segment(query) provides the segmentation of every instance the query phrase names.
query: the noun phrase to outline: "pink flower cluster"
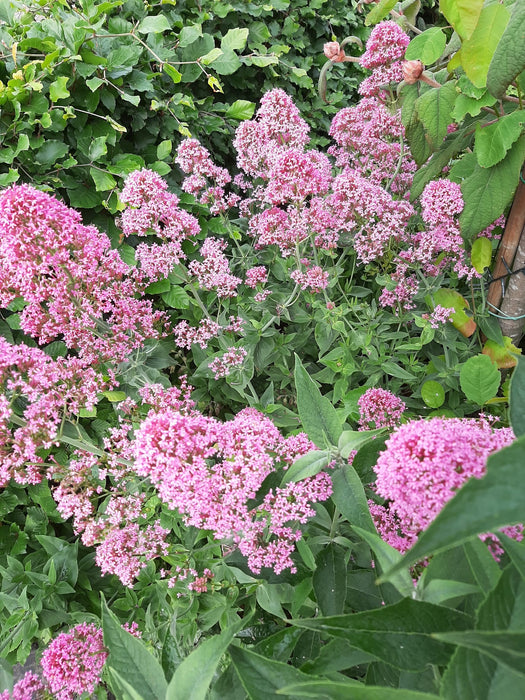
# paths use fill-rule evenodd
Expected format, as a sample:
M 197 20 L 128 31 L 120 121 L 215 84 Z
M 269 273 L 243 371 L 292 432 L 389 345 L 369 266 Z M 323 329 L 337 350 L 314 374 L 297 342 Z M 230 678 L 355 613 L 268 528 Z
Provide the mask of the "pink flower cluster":
M 67 207 L 55 198 L 28 185 L 18 185 L 5 190 L 0 196 L 0 305 L 5 306 L 18 297 L 23 297 L 26 304 L 20 315 L 20 328 L 43 344 L 61 337 L 69 348 L 73 349 L 90 364 L 108 360 L 116 362 L 122 361 L 148 338 L 158 338 L 161 334 L 158 327 L 164 315 L 153 311 L 151 302 L 135 297 L 144 290 L 144 284 L 111 247 L 109 238 L 92 226 L 83 226 L 79 213 Z
M 471 478 L 480 478 L 486 473 L 486 462 L 489 455 L 514 441 L 514 434 L 510 428 L 494 429 L 486 419 L 433 418 L 411 421 L 400 426 L 390 437 L 374 468 L 377 475 L 375 489 L 378 495 L 386 500 L 386 506 L 374 504 L 371 510 L 381 536 L 400 551 L 405 551 L 414 543 L 421 531 L 427 528 L 459 488 Z
M 247 355 L 247 351 L 243 348 L 230 347 L 223 355 L 212 360 L 209 364 L 209 368 L 213 373 L 215 379 L 223 378 L 229 375 L 233 369 L 238 368 L 242 365 Z
M 214 290 L 219 298 L 230 297 L 235 296 L 237 287 L 241 283 L 241 279 L 231 274 L 227 258 L 223 251 L 226 247 L 226 242 L 209 236 L 204 242 L 201 248 L 200 252 L 203 258 L 202 262 L 194 260 L 190 262 L 189 267 L 190 272 L 197 277 L 200 288 L 207 290 Z
M 75 696 L 85 693 L 93 693 L 101 678 L 101 674 L 108 654 L 104 646 L 102 630 L 93 624 L 81 623 L 70 630 L 57 636 L 49 645 L 44 652 L 41 659 L 41 666 L 44 677 L 53 695 L 56 700 L 74 700 Z
M 43 700 L 48 697 L 48 690 L 45 683 L 32 671 L 28 671 L 21 679 L 14 684 L 12 694 L 7 690 L 0 693 L 0 700 Z
M 388 87 L 390 83 L 398 83 L 404 79 L 402 61 L 407 47 L 410 42 L 410 38 L 394 21 L 384 21 L 375 26 L 366 44 L 366 50 L 360 59 L 360 63 L 364 68 L 373 69 L 372 75 L 360 84 L 359 91 L 361 95 L 368 97 L 381 94 L 384 89 Z
M 379 388 L 370 388 L 359 398 L 358 403 L 360 414 L 359 426 L 361 430 L 384 428 L 390 428 L 398 426 L 402 415 L 406 409 L 406 405 L 403 401 L 390 391 Z
M 150 415 L 142 424 L 136 435 L 135 446 L 135 469 L 140 476 L 148 476 L 158 490 L 159 496 L 170 508 L 177 509 L 188 525 L 211 530 L 217 539 L 230 539 L 247 558 L 250 568 L 258 574 L 262 566 L 273 567 L 276 572 L 295 568 L 290 556 L 301 533 L 296 525 L 312 515 L 308 503 L 327 499 L 331 492 L 330 478 L 324 473 L 268 494 L 262 506 L 251 508 L 247 505 L 255 496 L 265 478 L 277 468 L 280 450 L 300 456 L 297 452 L 306 442 L 301 441 L 283 448 L 281 435 L 270 420 L 254 409 L 244 409 L 233 420 L 223 423 L 199 414 L 183 415 L 173 410 Z
M 302 290 L 307 290 L 313 293 L 320 293 L 328 286 L 329 280 L 329 273 L 323 270 L 320 266 L 317 265 L 312 267 L 308 266 L 305 272 L 299 270 L 295 270 L 290 273 L 291 279 L 296 282 Z

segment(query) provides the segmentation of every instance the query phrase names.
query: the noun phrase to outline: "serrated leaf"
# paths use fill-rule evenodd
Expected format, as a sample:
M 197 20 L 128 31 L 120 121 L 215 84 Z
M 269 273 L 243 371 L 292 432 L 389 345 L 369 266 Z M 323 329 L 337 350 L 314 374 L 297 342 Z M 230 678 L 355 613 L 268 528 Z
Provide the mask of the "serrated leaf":
M 494 105 L 497 100 L 488 91 L 484 91 L 480 98 L 476 98 L 462 93 L 457 96 L 454 107 L 452 111 L 452 117 L 456 123 L 460 123 L 465 117 L 468 114 L 475 116 L 479 115 L 484 107 Z
M 437 27 L 432 27 L 426 30 L 421 34 L 412 39 L 405 53 L 405 60 L 419 60 L 425 65 L 430 65 L 437 61 L 444 52 L 446 44 L 446 36 L 441 28 Z
M 484 0 L 440 0 L 439 5 L 440 10 L 457 33 L 463 40 L 469 38 L 473 33 L 477 25 L 483 6 Z
M 401 564 L 397 565 L 382 578 L 386 581 L 403 566 L 407 566 L 431 554 L 443 551 L 448 548 L 461 543 L 480 533 L 495 531 L 504 526 L 518 523 L 523 520 L 523 495 L 525 491 L 525 471 L 523 467 L 523 458 L 525 447 L 525 436 L 521 436 L 510 445 L 489 456 L 487 463 L 487 472 L 483 478 L 469 480 L 444 507 L 427 529 L 421 533 L 415 545 L 406 554 Z
M 497 3 L 483 8 L 473 34 L 463 42 L 461 49 L 461 64 L 466 74 L 473 84 L 478 87 L 485 87 L 490 63 L 499 42 L 503 34 L 511 13 L 504 5 Z
M 137 27 L 137 31 L 142 34 L 157 33 L 161 33 L 167 30 L 171 29 L 171 25 L 167 17 L 161 14 L 153 16 L 148 16 L 143 19 Z
M 490 168 L 482 168 L 477 164 L 472 174 L 460 184 L 465 205 L 460 217 L 460 223 L 462 234 L 467 240 L 496 220 L 504 211 L 514 196 L 525 154 L 525 136 L 522 136 L 508 152 L 504 159 Z
M 297 394 L 297 403 L 299 415 L 304 429 L 312 441 L 320 448 L 329 447 L 337 444 L 342 431 L 341 422 L 335 409 L 327 398 L 322 396 L 316 384 L 307 372 L 298 356 L 296 354 L 294 375 Z
M 124 677 L 144 700 L 157 700 L 166 696 L 167 684 L 161 666 L 154 656 L 150 653 L 144 643 L 123 629 L 103 599 L 102 604 L 102 622 L 105 646 L 109 648 L 110 653 L 106 662 L 107 666 L 114 669 L 120 676 Z
M 330 463 L 330 453 L 326 451 L 312 450 L 295 461 L 286 471 L 281 482 L 281 486 L 291 482 L 296 482 L 300 480 L 317 474 Z
M 424 93 L 416 102 L 416 111 L 423 125 L 431 146 L 435 150 L 443 141 L 447 133 L 447 127 L 452 121 L 452 111 L 456 97 L 456 85 L 455 80 L 447 83 L 439 88 L 434 88 Z
M 510 20 L 492 57 L 487 75 L 487 87 L 494 96 L 501 98 L 510 84 L 525 68 L 525 3 L 517 1 L 513 6 Z
M 525 122 L 525 110 L 517 110 L 500 118 L 494 123 L 483 126 L 478 123 L 476 131 L 474 152 L 480 166 L 484 168 L 488 168 L 496 164 L 502 160 L 511 147 L 523 133 L 523 125 Z
M 293 625 L 327 634 L 348 641 L 352 647 L 360 649 L 397 668 L 409 671 L 422 671 L 428 663 L 442 665 L 449 661 L 453 648 L 430 637 L 434 633 L 467 629 L 473 625 L 469 616 L 449 608 L 407 598 L 398 603 L 369 611 L 330 617 L 307 618 L 288 621 Z
M 497 367 L 487 355 L 480 354 L 469 358 L 461 367 L 460 372 L 460 382 L 461 388 L 468 400 L 472 401 L 481 406 L 497 394 L 501 380 L 501 376 Z

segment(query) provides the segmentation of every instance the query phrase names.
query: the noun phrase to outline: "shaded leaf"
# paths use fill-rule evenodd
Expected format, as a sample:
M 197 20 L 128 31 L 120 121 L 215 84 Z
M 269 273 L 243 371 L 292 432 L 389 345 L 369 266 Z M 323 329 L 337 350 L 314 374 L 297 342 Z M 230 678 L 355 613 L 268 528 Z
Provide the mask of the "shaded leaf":
M 298 459 L 285 471 L 281 484 L 282 486 L 290 482 L 296 482 L 308 477 L 316 475 L 331 462 L 330 453 L 326 451 L 312 450 Z
M 326 616 L 335 615 L 343 612 L 347 590 L 347 583 L 345 553 L 343 548 L 331 543 L 320 551 L 316 559 L 317 567 L 313 575 L 313 588 L 322 614 Z
M 510 84 L 525 68 L 525 3 L 517 1 L 513 4 L 510 20 L 492 57 L 487 76 L 487 87 L 494 96 L 501 98 Z
M 517 358 L 517 366 L 512 375 L 510 386 L 510 421 L 514 432 L 517 437 L 525 434 L 525 358 Z

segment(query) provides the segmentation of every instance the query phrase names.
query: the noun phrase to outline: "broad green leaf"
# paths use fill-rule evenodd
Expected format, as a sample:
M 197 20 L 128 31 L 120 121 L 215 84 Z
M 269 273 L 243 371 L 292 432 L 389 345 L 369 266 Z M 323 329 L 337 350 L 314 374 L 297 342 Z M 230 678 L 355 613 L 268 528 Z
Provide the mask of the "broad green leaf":
M 160 294 L 169 291 L 171 287 L 170 280 L 165 278 L 152 283 L 145 288 L 145 293 L 150 294 Z
M 414 375 L 399 365 L 395 362 L 391 361 L 384 361 L 381 365 L 382 370 L 387 374 L 398 378 L 410 381 L 415 379 Z
M 165 62 L 162 66 L 162 71 L 168 75 L 172 80 L 176 84 L 180 82 L 182 78 L 182 74 L 173 66 Z
M 229 49 L 225 49 L 222 53 L 213 63 L 213 69 L 220 75 L 229 75 L 237 71 L 242 65 L 240 60 L 236 53 Z
M 492 57 L 487 76 L 487 87 L 492 94 L 499 98 L 503 96 L 511 82 L 525 69 L 525 42 L 524 38 L 525 16 L 525 3 L 518 1 L 513 4 L 510 20 Z
M 525 358 L 519 357 L 510 382 L 510 419 L 511 425 L 516 436 L 521 436 L 525 434 Z
M 200 643 L 198 647 L 187 656 L 177 668 L 167 688 L 165 695 L 165 700 L 205 700 L 211 683 L 222 656 L 227 650 L 236 634 L 246 622 L 246 620 L 240 620 L 220 633 Z
M 283 697 L 277 694 L 278 690 L 286 685 L 310 681 L 312 677 L 285 663 L 269 659 L 248 649 L 231 646 L 229 652 L 235 669 L 248 695 L 251 700 L 279 700 Z
M 354 525 L 353 528 L 356 532 L 371 548 L 380 567 L 382 572 L 386 572 L 394 566 L 402 561 L 402 556 L 399 552 L 386 542 L 377 534 L 360 528 Z M 401 570 L 392 578 L 388 580 L 402 596 L 411 597 L 414 593 L 414 584 L 407 567 L 405 570 Z
M 421 387 L 421 396 L 426 405 L 431 408 L 438 408 L 443 405 L 445 398 L 445 392 L 443 386 L 438 382 L 434 380 L 426 380 Z
M 192 25 L 184 26 L 181 30 L 179 36 L 179 46 L 183 48 L 191 44 L 202 36 L 202 24 L 196 24 Z
M 347 464 L 342 467 L 335 470 L 332 476 L 333 489 L 332 500 L 340 511 L 343 516 L 353 527 L 357 526 L 376 535 L 376 530 L 371 516 L 363 486 L 359 477 L 352 465 Z
M 481 406 L 497 394 L 501 380 L 501 376 L 497 367 L 487 355 L 480 354 L 469 358 L 461 367 L 460 372 L 460 382 L 461 388 L 468 400 L 473 402 Z
M 480 237 L 474 241 L 471 252 L 471 263 L 478 273 L 483 274 L 484 270 L 490 266 L 492 258 L 492 243 L 487 237 Z
M 466 583 L 459 581 L 454 581 L 446 579 L 432 579 L 426 587 L 420 592 L 421 600 L 431 603 L 440 604 L 448 600 L 455 598 L 478 593 L 480 592 L 479 587 L 475 585 Z
M 335 409 L 327 398 L 322 396 L 316 384 L 307 372 L 298 356 L 296 354 L 294 375 L 297 394 L 297 406 L 302 425 L 309 438 L 320 448 L 328 447 L 336 445 L 342 432 L 341 423 Z
M 222 49 L 218 48 L 219 47 L 214 47 L 213 49 L 204 55 L 199 58 L 199 62 L 205 65 L 209 65 L 222 55 L 223 53 Z
M 329 617 L 307 618 L 289 621 L 295 626 L 326 633 L 332 636 L 348 641 L 351 646 L 367 652 L 395 667 L 409 671 L 422 671 L 428 663 L 440 665 L 447 663 L 453 650 L 451 646 L 439 642 L 431 637 L 432 633 L 468 629 L 473 625 L 469 615 L 448 608 L 406 598 L 398 603 L 370 611 Z
M 419 90 L 417 85 L 408 85 L 403 87 L 402 96 L 403 100 L 401 116 L 405 129 L 406 137 L 410 147 L 413 157 L 418 165 L 424 164 L 433 152 L 426 138 L 425 130 L 421 121 L 420 121 L 416 107 L 419 99 Z
M 331 542 L 325 548 L 321 549 L 316 559 L 317 567 L 313 575 L 313 587 L 322 615 L 327 616 L 341 614 L 344 609 L 347 591 L 347 583 L 345 553 L 343 548 Z
M 109 609 L 104 599 L 102 599 L 102 623 L 105 645 L 110 651 L 106 664 L 124 678 L 144 700 L 158 700 L 166 695 L 167 684 L 161 667 L 158 661 L 148 650 L 144 643 L 123 629 L 117 619 Z
M 488 168 L 496 164 L 502 160 L 511 147 L 523 133 L 523 125 L 525 122 L 525 110 L 518 110 L 500 118 L 494 123 L 483 126 L 478 123 L 476 128 L 475 145 L 474 153 L 480 166 L 484 168 Z
M 462 545 L 466 560 L 473 576 L 476 582 L 484 594 L 488 594 L 494 587 L 497 583 L 501 573 L 501 570 L 485 543 L 478 537 L 473 537 Z
M 441 689 L 442 697 L 461 700 L 489 700 L 500 698 L 507 700 L 521 700 L 525 695 L 525 679 L 520 675 L 499 664 L 491 657 L 474 649 L 459 646 L 443 676 Z M 477 613 L 476 629 L 484 634 L 494 632 L 511 633 L 515 631 L 522 633 L 525 628 L 525 583 L 513 566 L 509 566 L 504 571 L 496 586 L 481 605 Z
M 153 16 L 147 16 L 142 20 L 138 26 L 137 31 L 142 34 L 155 33 L 153 34 L 161 33 L 167 30 L 171 29 L 171 24 L 167 17 L 161 14 Z
M 88 156 L 91 162 L 96 161 L 103 156 L 107 154 L 107 136 L 100 136 L 102 137 L 97 137 L 92 140 L 89 146 L 88 152 Z
M 511 560 L 514 566 L 519 573 L 523 581 L 525 581 L 525 544 L 523 541 L 519 542 L 509 537 L 503 533 L 498 533 L 498 537 L 500 540 Z
M 504 5 L 497 3 L 483 8 L 474 32 L 469 38 L 464 40 L 461 49 L 461 64 L 467 76 L 476 87 L 486 87 L 488 69 L 492 58 L 510 17 L 510 13 Z
M 330 453 L 326 451 L 312 450 L 295 461 L 285 472 L 281 482 L 281 486 L 291 482 L 296 482 L 308 477 L 316 475 L 331 462 Z
M 167 139 L 160 142 L 157 146 L 157 160 L 163 160 L 168 158 L 171 153 L 173 145 L 171 139 Z
M 224 50 L 230 50 L 241 51 L 245 48 L 249 32 L 249 28 L 234 28 L 229 30 L 223 37 L 221 41 L 221 48 Z
M 288 660 L 304 631 L 297 628 L 288 627 L 267 637 L 256 644 L 252 649 L 257 653 L 274 660 L 286 662 Z
M 434 88 L 424 93 L 416 102 L 416 111 L 423 125 L 431 146 L 435 150 L 443 141 L 447 133 L 447 127 L 452 121 L 451 113 L 456 99 L 456 85 L 455 81 L 449 81 L 439 88 Z
M 113 668 L 110 666 L 106 668 L 109 675 L 109 685 L 117 700 L 143 700 L 143 696 L 135 690 L 131 684 L 120 674 Z
M 452 111 L 452 116 L 455 122 L 458 123 L 462 122 L 466 115 L 476 116 L 479 115 L 484 107 L 494 105 L 497 100 L 488 91 L 484 91 L 481 97 L 472 97 L 462 93 L 457 95 L 454 107 Z
M 90 174 L 95 184 L 95 188 L 97 192 L 110 190 L 116 188 L 117 184 L 116 181 L 112 175 L 106 171 L 104 171 L 94 167 L 90 167 Z
M 406 50 L 405 57 L 406 60 L 419 60 L 425 65 L 430 65 L 437 61 L 444 52 L 446 44 L 446 36 L 441 28 L 437 27 L 431 27 L 412 39 Z
M 473 33 L 477 25 L 483 6 L 484 0 L 440 0 L 439 5 L 440 10 L 457 33 L 463 40 L 468 39 Z
M 507 632 L 495 631 L 474 630 L 469 631 L 434 634 L 435 639 L 476 650 L 488 656 L 507 667 L 525 677 L 525 631 L 520 631 Z
M 368 14 L 365 20 L 365 24 L 368 26 L 376 24 L 386 17 L 389 12 L 394 8 L 397 3 L 397 0 L 380 0 L 380 2 L 375 6 L 372 9 Z
M 262 609 L 279 618 L 286 619 L 286 615 L 282 609 L 281 600 L 278 588 L 274 585 L 268 584 L 267 582 L 263 582 L 256 588 L 256 599 L 259 605 Z
M 170 290 L 162 294 L 162 299 L 170 308 L 181 309 L 190 308 L 191 299 L 185 290 L 179 286 L 172 286 Z
M 54 140 L 46 140 L 36 153 L 35 158 L 36 162 L 45 165 L 51 165 L 68 153 L 68 145 L 62 141 Z
M 472 174 L 460 184 L 465 205 L 459 219 L 463 237 L 467 240 L 471 239 L 474 235 L 485 228 L 498 218 L 504 211 L 513 198 L 518 182 L 525 155 L 525 135 L 521 137 L 508 152 L 504 159 L 490 168 L 481 168 L 478 164 Z
M 127 397 L 126 393 L 122 391 L 106 391 L 101 393 L 105 396 L 110 402 L 119 402 L 125 400 Z
M 523 500 L 525 492 L 525 471 L 523 467 L 523 457 L 525 453 L 525 436 L 521 436 L 510 445 L 488 457 L 487 464 L 487 473 L 482 479 L 470 479 L 445 506 L 428 528 L 420 534 L 417 542 L 406 554 L 402 562 L 391 569 L 382 579 L 387 580 L 400 569 L 418 561 L 431 554 L 436 553 L 463 542 L 480 533 L 495 531 L 504 526 L 523 522 Z
M 226 117 L 234 119 L 241 120 L 251 119 L 255 110 L 255 103 L 245 100 L 235 100 L 228 108 L 225 114 Z
M 375 439 L 379 435 L 384 433 L 384 429 L 376 429 L 374 430 L 352 431 L 343 431 L 339 439 L 338 445 L 338 449 L 343 459 L 347 459 L 352 451 L 359 450 L 362 446 Z
M 292 695 L 302 698 L 315 698 L 319 700 L 327 698 L 331 700 L 436 700 L 436 695 L 407 689 L 376 686 L 365 686 L 354 680 L 349 679 L 345 682 L 324 680 L 314 681 L 286 686 L 279 691 L 279 695 Z
M 69 97 L 70 93 L 66 86 L 69 79 L 67 76 L 60 76 L 53 82 L 49 86 L 49 92 L 50 98 L 52 102 Z

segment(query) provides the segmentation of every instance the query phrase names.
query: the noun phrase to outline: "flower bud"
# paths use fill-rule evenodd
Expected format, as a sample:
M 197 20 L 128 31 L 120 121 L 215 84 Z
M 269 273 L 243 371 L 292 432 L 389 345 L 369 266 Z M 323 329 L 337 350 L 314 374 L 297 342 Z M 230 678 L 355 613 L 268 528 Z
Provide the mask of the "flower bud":
M 343 62 L 345 58 L 345 52 L 340 46 L 338 42 L 329 42 L 324 44 L 323 50 L 326 57 L 333 62 Z
M 408 84 L 415 84 L 420 79 L 423 72 L 423 63 L 419 60 L 410 60 L 406 61 L 403 61 L 402 66 L 404 81 Z

